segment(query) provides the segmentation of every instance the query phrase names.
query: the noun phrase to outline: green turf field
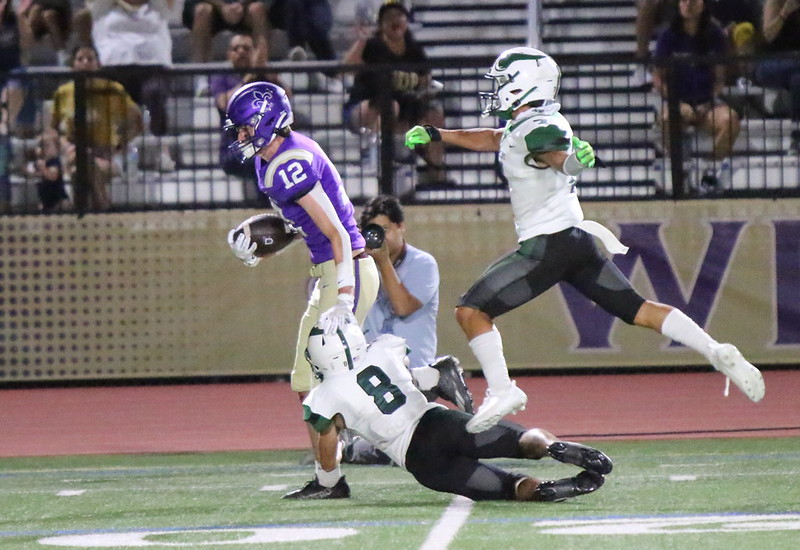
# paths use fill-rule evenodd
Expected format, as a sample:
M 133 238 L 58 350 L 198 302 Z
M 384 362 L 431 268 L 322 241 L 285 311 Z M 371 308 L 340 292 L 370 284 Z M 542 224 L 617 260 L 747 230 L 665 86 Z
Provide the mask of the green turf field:
M 797 550 L 800 544 L 800 439 L 796 438 L 734 439 L 594 443 L 614 459 L 616 467 L 599 493 L 555 504 L 496 502 L 475 503 L 424 489 L 400 468 L 343 465 L 354 495 L 348 501 L 281 501 L 280 495 L 310 479 L 311 467 L 298 465 L 303 452 L 282 452 L 100 456 L 0 459 L 0 549 L 87 548 L 235 548 L 434 549 L 449 548 L 472 550 L 550 549 L 652 549 Z M 547 461 L 496 461 L 501 465 L 545 478 L 564 477 L 578 472 L 574 467 Z

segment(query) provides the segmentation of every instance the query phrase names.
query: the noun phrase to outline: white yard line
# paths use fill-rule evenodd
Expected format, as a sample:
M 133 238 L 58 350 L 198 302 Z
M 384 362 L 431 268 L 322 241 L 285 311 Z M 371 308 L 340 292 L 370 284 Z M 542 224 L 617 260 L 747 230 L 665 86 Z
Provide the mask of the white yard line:
M 467 520 L 470 514 L 474 502 L 470 499 L 460 496 L 456 496 L 433 527 L 428 536 L 420 548 L 420 550 L 446 550 L 462 526 Z
M 58 496 L 78 496 L 83 494 L 87 491 L 85 490 L 62 490 L 58 492 L 55 494 Z

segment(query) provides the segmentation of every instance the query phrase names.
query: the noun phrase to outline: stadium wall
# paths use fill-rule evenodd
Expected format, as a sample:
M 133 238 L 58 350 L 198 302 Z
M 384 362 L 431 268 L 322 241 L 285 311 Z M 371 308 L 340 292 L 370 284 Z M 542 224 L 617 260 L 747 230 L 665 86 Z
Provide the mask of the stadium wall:
M 308 258 L 304 247 L 298 244 L 251 270 L 231 256 L 225 238 L 228 229 L 253 214 L 252 210 L 218 210 L 72 216 L 21 216 L 0 218 L 0 383 L 25 381 L 154 378 L 289 374 L 296 330 L 308 290 Z M 608 225 L 632 250 L 614 259 L 646 297 L 679 306 L 720 340 L 734 342 L 756 364 L 797 365 L 800 348 L 800 199 L 586 203 L 586 217 Z M 662 367 L 703 364 L 699 356 L 656 335 L 618 322 L 568 289 L 559 287 L 496 321 L 503 335 L 511 369 Z M 438 351 L 458 355 L 467 369 L 478 368 L 451 314 L 458 298 L 492 260 L 514 248 L 515 240 L 508 204 L 408 207 L 407 212 L 408 240 L 436 256 L 442 275 Z

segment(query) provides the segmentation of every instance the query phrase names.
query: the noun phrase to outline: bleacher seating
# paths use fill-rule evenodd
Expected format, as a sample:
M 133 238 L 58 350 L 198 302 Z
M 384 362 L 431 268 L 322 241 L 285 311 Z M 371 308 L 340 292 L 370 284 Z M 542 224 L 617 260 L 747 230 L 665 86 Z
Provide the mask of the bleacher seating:
M 662 139 L 655 124 L 661 98 L 632 84 L 631 76 L 637 66 L 631 61 L 635 46 L 634 23 L 636 12 L 634 0 L 542 0 L 540 12 L 540 47 L 562 62 L 563 76 L 559 100 L 577 135 L 593 143 L 606 167 L 585 172 L 579 189 L 584 197 L 654 197 L 671 188 L 669 159 L 663 158 Z M 190 81 L 176 87 L 170 105 L 170 135 L 164 138 L 179 166 L 174 172 L 159 172 L 154 168 L 163 141 L 147 134 L 138 140 L 140 168 L 114 179 L 112 200 L 136 204 L 234 204 L 244 199 L 243 182 L 226 175 L 216 166 L 220 136 L 218 115 L 211 98 L 196 98 Z M 445 0 L 413 0 L 414 15 L 413 30 L 433 61 L 479 56 L 493 57 L 503 49 L 526 44 L 528 35 L 528 3 L 524 0 L 472 0 L 457 5 Z M 733 189 L 797 188 L 798 158 L 789 155 L 791 122 L 782 115 L 783 95 L 751 85 L 744 89 L 733 86 L 726 93 L 745 115 L 735 149 L 733 171 L 726 186 Z M 379 192 L 374 150 L 361 137 L 342 129 L 341 107 L 347 96 L 315 91 L 302 67 L 314 67 L 312 61 L 291 64 L 292 70 L 283 74 L 294 92 L 293 102 L 299 114 L 298 126 L 320 142 L 341 171 L 350 194 L 356 201 Z M 458 185 L 452 188 L 418 190 L 415 201 L 505 200 L 507 191 L 496 170 L 494 154 L 447 149 L 446 161 Z M 486 126 L 496 122 L 481 118 L 477 91 L 489 88 L 480 76 L 487 67 L 435 69 L 435 78 L 444 84 L 443 98 L 448 127 Z M 349 46 L 356 14 L 364 0 L 332 0 L 335 15 L 334 42 L 341 53 Z M 179 14 L 171 23 L 176 68 L 187 68 L 189 30 L 181 27 Z M 35 189 L 20 163 L 14 179 L 14 205 L 35 203 Z M 399 160 L 395 176 L 402 191 L 416 180 L 413 168 L 416 159 L 396 143 Z M 686 138 L 689 155 L 711 149 L 710 139 L 692 134 Z M 287 48 L 282 31 L 274 30 L 272 54 L 277 68 Z M 215 63 L 207 68 L 221 67 L 229 34 L 215 36 Z M 613 59 L 607 63 L 575 64 L 580 55 L 602 53 Z M 31 150 L 33 140 L 14 140 L 15 154 Z

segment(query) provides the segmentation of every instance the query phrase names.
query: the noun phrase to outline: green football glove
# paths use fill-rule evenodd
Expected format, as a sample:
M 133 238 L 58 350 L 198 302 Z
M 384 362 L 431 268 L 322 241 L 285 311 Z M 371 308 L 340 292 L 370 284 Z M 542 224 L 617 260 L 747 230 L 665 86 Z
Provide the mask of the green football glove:
M 574 135 L 572 138 L 572 144 L 577 158 L 581 165 L 587 168 L 590 168 L 594 166 L 596 161 L 593 147 L 588 142 L 581 140 Z
M 405 146 L 411 149 L 417 146 L 422 146 L 434 141 L 441 141 L 441 134 L 435 127 L 427 125 L 423 126 L 418 125 L 407 131 L 405 137 Z

